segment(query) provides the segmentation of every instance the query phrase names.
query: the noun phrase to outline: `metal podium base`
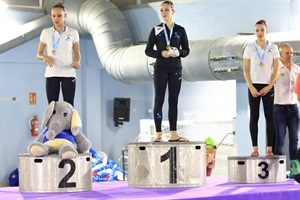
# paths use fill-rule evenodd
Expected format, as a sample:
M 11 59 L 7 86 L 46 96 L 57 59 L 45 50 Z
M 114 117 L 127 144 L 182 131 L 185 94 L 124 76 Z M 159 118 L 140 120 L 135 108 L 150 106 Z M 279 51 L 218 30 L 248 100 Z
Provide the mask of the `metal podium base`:
M 24 192 L 68 192 L 87 191 L 92 190 L 92 171 L 91 156 L 89 153 L 85 154 L 79 154 L 76 158 L 72 159 L 62 159 L 55 154 L 48 155 L 47 157 L 34 157 L 27 153 L 25 154 L 19 154 L 19 191 Z
M 139 143 L 129 143 L 128 150 L 128 185 L 131 187 L 143 187 L 147 188 L 154 187 L 160 188 L 167 187 L 197 187 L 206 185 L 206 146 L 205 142 L 162 142 L 152 143 L 143 142 Z
M 243 157 L 239 157 L 233 156 L 235 157 L 228 157 L 228 181 L 232 183 L 273 183 L 286 181 L 286 156 L 273 156 L 265 157 L 261 156 L 257 157 L 253 157 L 247 156 Z

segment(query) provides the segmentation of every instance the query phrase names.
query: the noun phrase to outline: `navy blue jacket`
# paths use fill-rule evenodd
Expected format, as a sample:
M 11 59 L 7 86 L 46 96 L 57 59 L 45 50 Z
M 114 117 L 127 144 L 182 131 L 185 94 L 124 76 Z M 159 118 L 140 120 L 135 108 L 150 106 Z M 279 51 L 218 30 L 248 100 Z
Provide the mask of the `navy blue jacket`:
M 156 36 L 155 31 L 155 26 L 151 31 L 148 40 L 147 45 L 145 50 L 145 54 L 150 57 L 156 58 L 156 63 L 155 61 L 154 69 L 160 71 L 172 71 L 180 69 L 182 69 L 181 58 L 182 57 L 186 57 L 189 53 L 190 52 L 189 48 L 189 44 L 187 36 L 185 29 L 181 26 L 177 24 L 174 23 L 173 32 L 170 42 L 171 47 L 177 47 L 180 53 L 180 56 L 175 58 L 171 57 L 170 58 L 166 58 L 162 57 L 161 52 L 166 49 L 167 44 L 166 41 L 165 35 L 163 29 L 163 22 L 156 27 L 162 27 L 162 31 L 160 31 Z M 166 25 L 168 35 L 170 35 L 170 30 L 169 30 Z M 154 49 L 154 44 L 156 47 L 156 49 Z

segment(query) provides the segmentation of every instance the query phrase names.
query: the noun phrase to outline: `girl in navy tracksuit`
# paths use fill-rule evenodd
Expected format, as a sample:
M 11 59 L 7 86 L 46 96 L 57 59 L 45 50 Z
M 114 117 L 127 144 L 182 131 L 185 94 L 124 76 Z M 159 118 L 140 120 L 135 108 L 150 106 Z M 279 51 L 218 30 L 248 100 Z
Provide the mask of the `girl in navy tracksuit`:
M 160 13 L 164 22 L 153 28 L 150 33 L 145 51 L 146 55 L 157 59 L 154 66 L 154 83 L 155 91 L 154 116 L 156 131 L 156 137 L 153 142 L 161 142 L 162 133 L 161 129 L 162 117 L 163 119 L 162 110 L 166 89 L 168 85 L 169 99 L 168 101 L 169 105 L 169 110 L 168 115 L 170 127 L 170 141 L 187 142 L 187 139 L 179 136 L 177 132 L 177 116 L 178 110 L 177 106 L 178 102 L 178 98 L 181 86 L 182 78 L 182 70 L 181 57 L 186 57 L 189 53 L 189 45 L 187 35 L 185 29 L 181 26 L 173 22 L 172 17 L 175 12 L 174 5 L 171 1 L 164 1 L 161 5 Z M 153 49 L 155 45 L 157 49 Z

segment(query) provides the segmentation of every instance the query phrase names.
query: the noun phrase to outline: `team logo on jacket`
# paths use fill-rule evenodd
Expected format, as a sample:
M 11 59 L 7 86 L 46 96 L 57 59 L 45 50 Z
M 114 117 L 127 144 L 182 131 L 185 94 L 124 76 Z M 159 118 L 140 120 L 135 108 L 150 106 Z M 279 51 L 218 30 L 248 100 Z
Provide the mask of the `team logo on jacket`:
M 153 28 L 155 28 L 155 36 L 156 36 L 163 31 L 163 27 L 158 26 Z
M 72 41 L 73 38 L 71 34 L 67 34 L 65 40 L 68 41 Z

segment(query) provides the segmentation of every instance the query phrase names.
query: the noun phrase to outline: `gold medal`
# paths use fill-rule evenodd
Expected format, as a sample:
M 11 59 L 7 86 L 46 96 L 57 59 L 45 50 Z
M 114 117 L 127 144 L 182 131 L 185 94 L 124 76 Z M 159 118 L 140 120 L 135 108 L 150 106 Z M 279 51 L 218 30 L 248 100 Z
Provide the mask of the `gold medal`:
M 259 66 L 262 67 L 264 67 L 264 64 L 261 62 Z
M 171 45 L 167 45 L 166 48 L 168 51 L 171 49 Z
M 52 55 L 56 55 L 56 51 L 52 51 Z

